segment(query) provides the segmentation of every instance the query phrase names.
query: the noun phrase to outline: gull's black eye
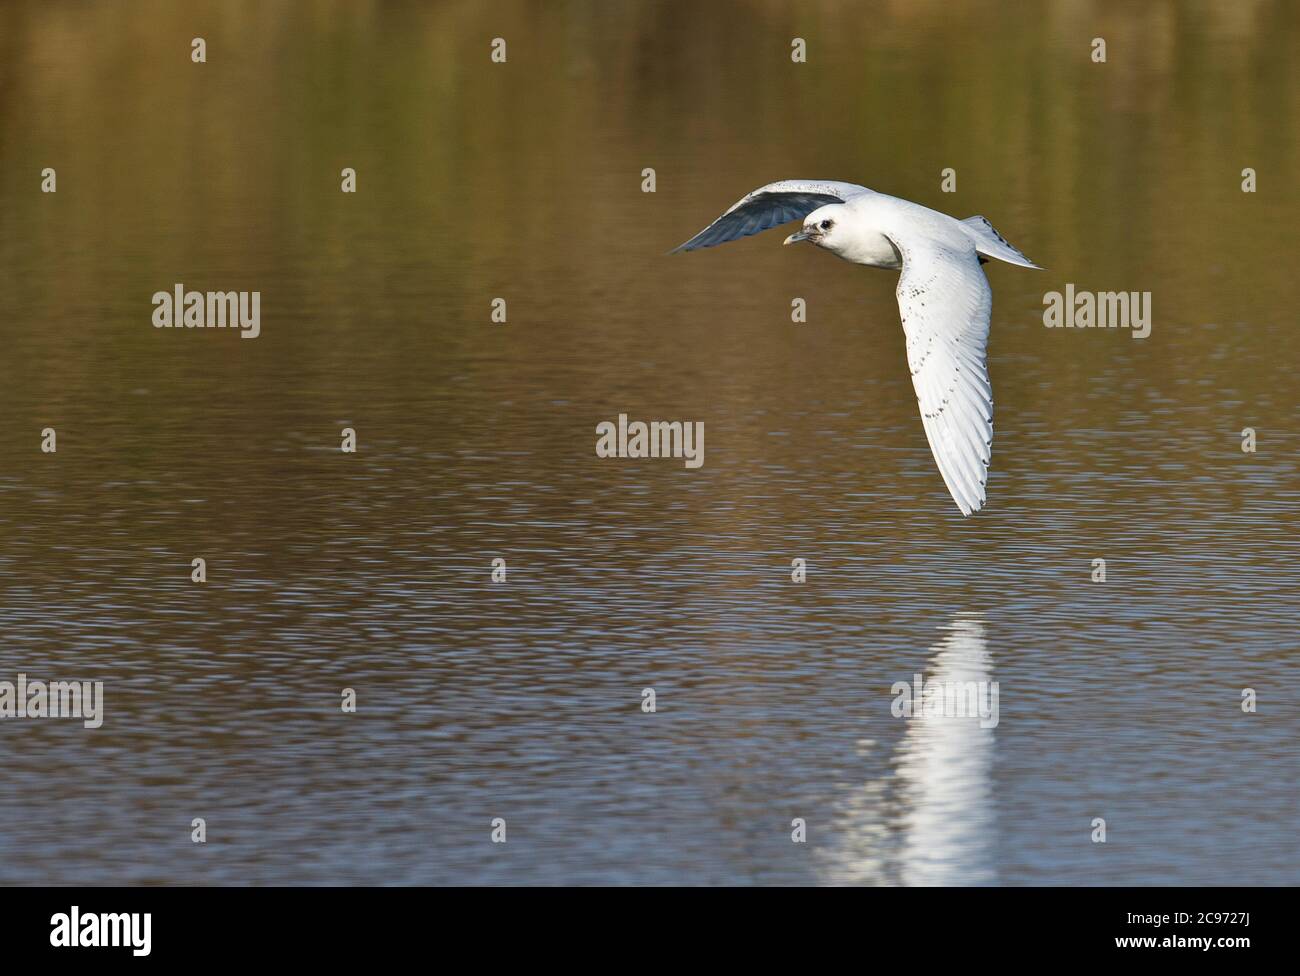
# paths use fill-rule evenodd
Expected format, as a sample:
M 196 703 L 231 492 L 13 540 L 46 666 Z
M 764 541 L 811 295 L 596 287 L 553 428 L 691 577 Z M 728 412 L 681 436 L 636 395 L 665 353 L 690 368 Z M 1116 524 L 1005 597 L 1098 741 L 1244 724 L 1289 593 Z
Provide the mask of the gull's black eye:
M 832 225 L 832 221 L 829 219 L 824 219 L 820 224 L 820 228 L 823 230 L 828 230 Z

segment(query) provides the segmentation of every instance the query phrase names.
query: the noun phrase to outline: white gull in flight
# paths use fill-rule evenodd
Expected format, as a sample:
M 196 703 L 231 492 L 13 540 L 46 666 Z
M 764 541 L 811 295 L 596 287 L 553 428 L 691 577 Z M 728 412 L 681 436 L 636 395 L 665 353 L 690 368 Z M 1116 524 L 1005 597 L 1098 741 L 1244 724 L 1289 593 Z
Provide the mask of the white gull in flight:
M 911 373 L 925 431 L 943 481 L 964 516 L 984 506 L 992 439 L 992 400 L 986 353 L 992 299 L 990 287 L 980 266 L 989 258 L 1028 268 L 1038 267 L 1007 242 L 982 215 L 959 220 L 914 203 L 845 182 L 789 180 L 772 183 L 751 192 L 673 253 L 709 247 L 751 235 L 800 218 L 804 227 L 784 240 L 785 245 L 806 240 L 853 263 L 902 271 L 896 290 Z

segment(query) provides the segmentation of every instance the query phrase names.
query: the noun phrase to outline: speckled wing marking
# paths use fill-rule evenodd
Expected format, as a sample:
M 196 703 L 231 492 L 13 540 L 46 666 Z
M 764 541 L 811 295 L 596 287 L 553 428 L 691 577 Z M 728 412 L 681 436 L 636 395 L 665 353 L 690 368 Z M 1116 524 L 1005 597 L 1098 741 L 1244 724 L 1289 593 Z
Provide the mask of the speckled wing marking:
M 844 182 L 787 180 L 766 185 L 748 194 L 702 231 L 669 253 L 676 253 L 709 247 L 746 237 L 796 219 L 801 220 L 815 210 L 828 204 L 844 202 L 851 197 L 868 191 L 862 187 Z
M 956 246 L 922 238 L 913 242 L 890 235 L 904 260 L 896 293 L 905 335 L 908 361 L 925 431 L 944 482 L 964 516 L 983 507 L 992 439 L 992 397 L 986 355 L 992 296 L 973 245 Z

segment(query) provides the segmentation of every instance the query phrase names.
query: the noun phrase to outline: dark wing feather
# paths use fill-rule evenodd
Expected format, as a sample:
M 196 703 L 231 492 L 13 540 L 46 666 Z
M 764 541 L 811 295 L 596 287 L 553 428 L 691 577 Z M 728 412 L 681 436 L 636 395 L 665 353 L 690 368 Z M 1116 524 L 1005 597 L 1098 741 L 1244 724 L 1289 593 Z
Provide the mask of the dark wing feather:
M 708 247 L 749 236 L 794 220 L 801 220 L 815 210 L 828 204 L 841 203 L 856 192 L 863 192 L 863 188 L 844 183 L 800 181 L 781 181 L 761 188 L 749 194 L 697 235 L 670 252 L 675 253 Z

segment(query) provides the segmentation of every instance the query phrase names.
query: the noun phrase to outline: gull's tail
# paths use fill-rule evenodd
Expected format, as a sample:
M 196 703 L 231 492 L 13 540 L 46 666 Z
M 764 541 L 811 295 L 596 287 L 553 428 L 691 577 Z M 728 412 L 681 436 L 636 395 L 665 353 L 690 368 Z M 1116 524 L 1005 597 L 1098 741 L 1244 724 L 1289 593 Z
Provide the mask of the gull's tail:
M 973 216 L 960 221 L 963 228 L 974 241 L 979 254 L 1018 266 L 1042 270 L 1016 248 L 1008 243 L 993 227 L 984 216 Z

